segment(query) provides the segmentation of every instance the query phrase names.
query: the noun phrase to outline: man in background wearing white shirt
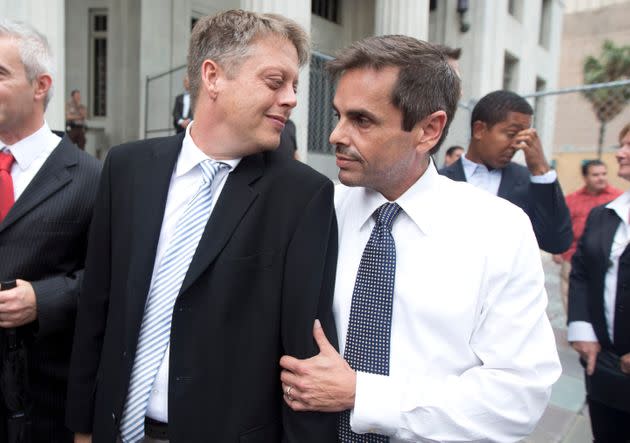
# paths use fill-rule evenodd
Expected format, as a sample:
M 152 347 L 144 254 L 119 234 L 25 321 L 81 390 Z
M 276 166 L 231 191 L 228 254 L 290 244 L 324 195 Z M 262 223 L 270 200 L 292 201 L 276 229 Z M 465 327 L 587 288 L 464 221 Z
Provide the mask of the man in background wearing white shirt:
M 31 436 L 19 441 L 48 442 L 72 442 L 72 435 L 64 426 L 65 393 L 77 300 L 82 279 L 88 232 L 100 169 L 99 161 L 74 146 L 68 137 L 61 139 L 52 133 L 44 119 L 45 108 L 52 95 L 54 63 L 46 39 L 29 25 L 0 19 L 0 282 L 16 281 L 17 288 L 0 291 L 0 391 L 0 441 L 13 441 L 9 436 L 16 432 L 27 432 L 23 422 L 31 420 Z M 18 344 L 23 341 L 28 362 L 28 381 L 25 374 L 13 383 L 6 384 L 10 337 L 17 331 Z M 27 397 L 20 406 L 7 400 L 19 385 L 24 383 L 30 386 Z M 26 420 L 20 413 L 27 412 Z
M 585 366 L 588 405 L 595 443 L 630 441 L 630 250 L 628 246 L 630 239 L 630 192 L 626 191 L 610 203 L 593 208 L 589 214 L 584 230 L 572 259 L 569 286 L 568 339 L 572 346 L 579 354 Z M 630 182 L 630 122 L 622 130 L 619 137 L 620 145 L 616 155 L 619 166 L 618 176 Z
M 531 129 L 533 110 L 527 101 L 513 92 L 500 90 L 487 94 L 476 104 L 471 117 L 471 140 L 466 154 L 448 167 L 443 168 L 440 173 L 454 180 L 465 181 L 494 195 L 504 198 L 522 208 L 529 215 L 540 248 L 552 254 L 562 253 L 569 248 L 573 238 L 570 216 L 556 173 L 547 162 L 536 129 Z M 511 161 L 517 150 L 523 150 L 526 167 Z
M 468 185 L 438 175 L 429 156 L 440 147 L 456 109 L 460 79 L 436 47 L 406 36 L 378 36 L 356 42 L 328 65 L 330 72 L 339 79 L 333 105 L 340 119 L 329 140 L 335 145 L 340 182 L 335 197 L 340 236 L 334 307 L 340 347 L 340 354 L 329 343 L 316 321 L 313 332 L 321 352 L 313 358 L 299 360 L 288 355 L 281 358 L 283 388 L 287 404 L 296 411 L 343 411 L 338 429 L 341 442 L 460 441 L 517 441 L 532 431 L 548 402 L 552 385 L 561 373 L 553 335 L 545 311 L 547 300 L 538 247 L 528 218 L 518 207 Z

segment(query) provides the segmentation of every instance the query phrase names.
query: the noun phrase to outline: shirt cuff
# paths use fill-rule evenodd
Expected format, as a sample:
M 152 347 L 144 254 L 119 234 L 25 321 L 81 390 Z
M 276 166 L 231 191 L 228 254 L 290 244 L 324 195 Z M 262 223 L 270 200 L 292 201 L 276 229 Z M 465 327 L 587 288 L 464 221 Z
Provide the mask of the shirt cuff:
M 388 436 L 393 436 L 399 427 L 400 415 L 400 391 L 392 379 L 387 376 L 361 372 L 357 371 L 357 377 L 355 399 L 355 405 L 350 418 L 351 429 L 357 434 L 370 433 L 376 433 Z
M 589 322 L 581 321 L 575 321 L 569 323 L 568 327 L 567 336 L 567 340 L 570 342 L 580 341 L 595 342 L 599 342 L 592 326 Z
M 557 173 L 554 169 L 550 169 L 547 173 L 540 175 L 530 175 L 530 180 L 532 183 L 541 184 L 550 184 L 556 181 L 557 177 Z

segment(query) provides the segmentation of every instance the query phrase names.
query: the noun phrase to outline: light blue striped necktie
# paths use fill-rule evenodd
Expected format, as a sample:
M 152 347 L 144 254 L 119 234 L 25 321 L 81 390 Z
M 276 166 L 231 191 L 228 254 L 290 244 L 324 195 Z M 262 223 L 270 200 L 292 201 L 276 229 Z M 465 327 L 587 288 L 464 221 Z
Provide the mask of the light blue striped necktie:
M 144 438 L 144 424 L 145 414 L 152 386 L 170 340 L 171 321 L 174 305 L 191 262 L 210 215 L 212 200 L 212 181 L 219 170 L 228 166 L 223 163 L 206 160 L 199 164 L 203 175 L 203 182 L 185 209 L 176 226 L 168 246 L 160 262 L 146 302 L 129 388 L 121 422 L 121 436 L 124 443 L 134 443 Z

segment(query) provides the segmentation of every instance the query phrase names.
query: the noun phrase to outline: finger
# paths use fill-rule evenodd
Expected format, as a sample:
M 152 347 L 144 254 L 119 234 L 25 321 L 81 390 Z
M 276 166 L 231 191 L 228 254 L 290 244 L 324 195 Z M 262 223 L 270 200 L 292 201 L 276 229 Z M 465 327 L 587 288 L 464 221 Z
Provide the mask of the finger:
M 285 355 L 280 360 L 280 365 L 282 368 L 292 372 L 297 373 L 300 364 L 300 360 L 295 358 L 291 356 Z
M 285 404 L 286 403 L 293 411 L 300 412 L 308 410 L 305 405 L 304 405 L 300 402 L 294 399 L 288 399 L 286 395 L 284 397 Z
M 313 332 L 313 336 L 319 348 L 320 352 L 330 352 L 331 350 L 336 353 L 336 351 L 327 339 L 327 338 L 319 320 L 317 318 L 314 323 Z
M 589 376 L 593 374 L 595 369 L 596 359 L 597 354 L 594 352 L 587 354 L 587 366 L 586 371 Z
M 281 374 L 281 382 L 285 385 L 285 389 L 288 386 L 293 386 L 297 385 L 299 381 L 299 377 L 297 376 L 293 373 L 289 371 L 282 371 Z

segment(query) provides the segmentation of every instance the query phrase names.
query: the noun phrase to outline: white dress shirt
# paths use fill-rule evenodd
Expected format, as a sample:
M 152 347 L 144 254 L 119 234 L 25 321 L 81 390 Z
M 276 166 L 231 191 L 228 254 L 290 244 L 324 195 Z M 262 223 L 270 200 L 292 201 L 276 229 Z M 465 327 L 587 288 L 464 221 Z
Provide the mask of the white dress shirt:
M 522 210 L 508 202 L 480 191 L 466 183 L 453 181 L 439 175 L 431 165 L 421 178 L 396 201 L 403 210 L 393 223 L 392 234 L 396 244 L 396 271 L 391 331 L 390 376 L 358 372 L 355 405 L 351 415 L 351 428 L 358 433 L 375 432 L 390 436 L 392 443 L 406 441 L 489 441 L 504 442 L 517 441 L 531 432 L 546 407 L 551 390 L 561 371 L 552 330 L 546 315 L 547 296 L 538 246 L 529 219 Z M 338 185 L 334 194 L 339 228 L 339 252 L 333 308 L 339 336 L 340 352 L 344 352 L 354 285 L 362 253 L 375 223 L 372 214 L 386 199 L 380 194 L 364 188 Z M 460 228 L 463 219 L 467 229 Z
M 192 125 L 188 125 L 181 150 L 170 182 L 166 205 L 154 264 L 151 286 L 152 287 L 161 260 L 165 253 L 170 240 L 175 231 L 176 224 L 184 210 L 203 182 L 203 177 L 199 163 L 210 158 L 195 145 L 190 133 Z M 147 407 L 146 416 L 168 424 L 168 385 L 170 345 L 166 351 L 154 382 Z M 241 159 L 220 161 L 230 166 L 229 170 L 221 169 L 215 177 L 212 184 L 213 192 L 212 211 L 222 190 L 228 175 L 239 163 Z
M 614 210 L 621 220 L 614 237 L 609 258 L 611 264 L 608 268 L 605 276 L 604 289 L 604 312 L 606 321 L 607 329 L 611 342 L 614 342 L 614 322 L 619 264 L 619 260 L 630 240 L 630 227 L 628 217 L 630 213 L 630 191 L 626 191 L 625 193 L 606 205 L 606 207 Z M 598 340 L 591 323 L 583 321 L 575 321 L 569 323 L 567 337 L 569 342 L 580 341 L 586 341 L 597 342 Z
M 14 190 L 14 201 L 17 201 L 27 187 L 53 151 L 59 145 L 61 138 L 53 133 L 45 121 L 41 128 L 29 136 L 12 145 L 5 145 L 0 139 L 0 150 L 9 152 L 14 156 L 15 160 L 11 169 L 11 174 Z
M 461 158 L 465 176 L 467 182 L 478 188 L 485 190 L 493 195 L 497 195 L 500 186 L 502 175 L 502 169 L 497 169 L 489 170 L 485 165 L 476 163 L 470 160 L 464 154 Z M 557 178 L 557 172 L 552 169 L 544 174 L 536 176 L 530 175 L 530 180 L 532 183 L 545 184 L 553 183 Z
M 178 122 L 180 125 L 185 119 L 189 118 L 190 104 L 190 94 L 188 93 L 184 93 L 182 97 L 183 108 L 182 109 L 182 118 L 179 119 Z

